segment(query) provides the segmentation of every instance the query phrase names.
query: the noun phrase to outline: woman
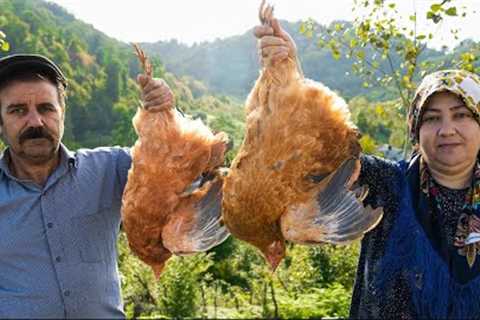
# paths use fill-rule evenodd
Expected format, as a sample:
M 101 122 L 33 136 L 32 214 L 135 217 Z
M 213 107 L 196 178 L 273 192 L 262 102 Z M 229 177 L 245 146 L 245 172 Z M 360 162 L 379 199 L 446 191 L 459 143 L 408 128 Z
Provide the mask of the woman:
M 384 217 L 380 224 L 363 238 L 351 308 L 351 318 L 471 318 L 480 317 L 480 249 L 480 164 L 478 158 L 480 147 L 480 79 L 474 74 L 457 70 L 446 70 L 431 74 L 422 81 L 409 111 L 409 131 L 416 153 L 410 161 L 396 163 L 375 157 L 363 155 L 360 184 L 368 184 L 370 191 L 364 205 L 384 208 Z M 254 32 L 259 39 L 259 49 L 263 64 L 274 64 L 287 58 L 296 58 L 295 44 L 274 18 L 271 27 L 267 25 L 257 26 Z

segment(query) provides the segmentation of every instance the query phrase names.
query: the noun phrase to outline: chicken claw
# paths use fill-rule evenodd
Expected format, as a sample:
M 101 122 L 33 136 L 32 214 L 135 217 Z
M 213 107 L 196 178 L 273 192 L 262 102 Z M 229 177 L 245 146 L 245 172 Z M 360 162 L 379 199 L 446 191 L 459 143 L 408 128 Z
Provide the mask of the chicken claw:
M 274 16 L 273 17 L 274 7 L 273 5 L 268 5 L 266 11 L 265 15 L 266 17 L 266 21 L 269 26 L 272 26 L 272 24 L 271 22 Z
M 151 63 L 148 57 L 147 57 L 145 53 L 137 44 L 133 43 L 133 48 L 134 46 L 136 56 L 139 58 L 141 64 L 144 71 L 144 73 L 147 77 L 152 78 L 153 76 L 153 68 Z
M 271 26 L 271 22 L 273 18 L 273 14 L 274 8 L 272 5 L 267 5 L 265 8 L 266 1 L 264 0 L 262 0 L 262 2 L 259 9 L 259 19 L 262 25 L 266 25 Z
M 265 25 L 266 23 L 264 13 L 265 6 L 266 0 L 262 0 L 259 10 L 259 19 L 262 25 Z

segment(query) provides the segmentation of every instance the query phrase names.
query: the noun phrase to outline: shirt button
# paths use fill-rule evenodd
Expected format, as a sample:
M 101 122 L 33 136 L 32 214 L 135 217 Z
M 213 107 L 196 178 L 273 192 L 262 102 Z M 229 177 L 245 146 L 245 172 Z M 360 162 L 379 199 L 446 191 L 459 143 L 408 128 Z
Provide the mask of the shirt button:
M 58 256 L 55 258 L 56 262 L 60 262 L 61 261 L 61 257 L 59 256 Z
M 70 295 L 70 291 L 69 290 L 65 290 L 64 293 L 64 295 L 68 297 Z
M 51 222 L 47 224 L 48 229 L 49 228 L 53 228 L 53 222 L 52 224 Z

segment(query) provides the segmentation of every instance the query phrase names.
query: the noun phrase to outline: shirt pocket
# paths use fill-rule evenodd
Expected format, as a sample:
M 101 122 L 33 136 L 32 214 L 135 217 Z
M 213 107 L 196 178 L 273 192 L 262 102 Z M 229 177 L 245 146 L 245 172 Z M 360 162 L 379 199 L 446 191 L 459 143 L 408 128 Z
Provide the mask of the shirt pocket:
M 107 228 L 104 216 L 99 213 L 98 213 L 74 217 L 71 219 L 72 223 L 72 229 L 76 245 L 79 248 L 80 258 L 82 262 L 92 263 L 105 261 L 107 254 L 107 245 L 106 236 Z

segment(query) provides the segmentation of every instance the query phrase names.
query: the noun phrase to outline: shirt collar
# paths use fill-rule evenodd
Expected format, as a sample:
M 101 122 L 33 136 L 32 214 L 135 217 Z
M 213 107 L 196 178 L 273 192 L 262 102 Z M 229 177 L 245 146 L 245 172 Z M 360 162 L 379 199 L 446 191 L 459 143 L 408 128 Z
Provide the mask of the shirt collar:
M 59 147 L 60 158 L 60 162 L 58 166 L 65 166 L 69 168 L 73 167 L 77 167 L 77 160 L 75 156 L 74 152 L 70 151 L 62 142 Z M 7 175 L 11 175 L 8 163 L 9 163 L 10 159 L 9 148 L 7 147 L 0 155 L 0 173 Z

